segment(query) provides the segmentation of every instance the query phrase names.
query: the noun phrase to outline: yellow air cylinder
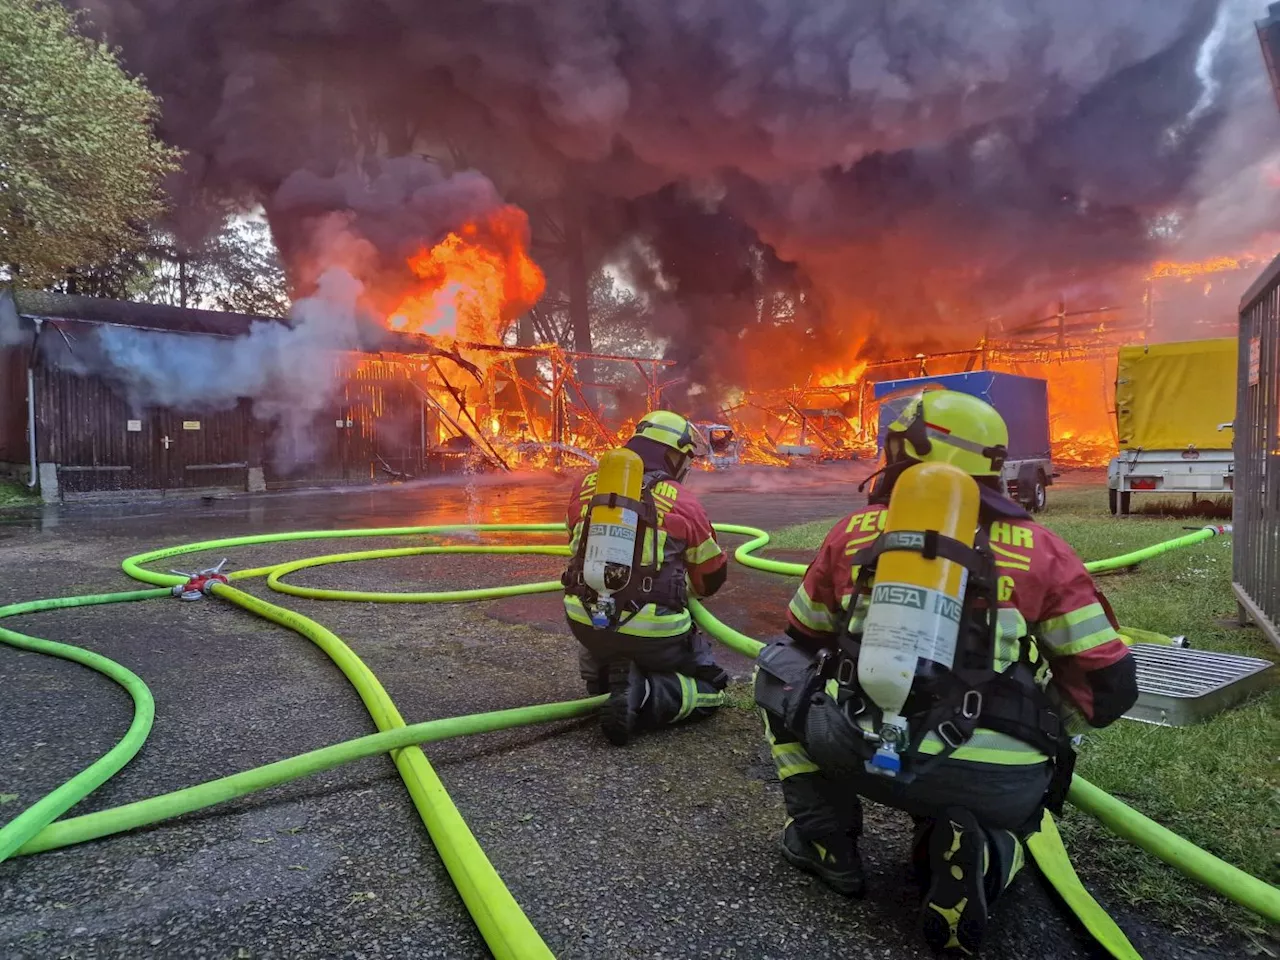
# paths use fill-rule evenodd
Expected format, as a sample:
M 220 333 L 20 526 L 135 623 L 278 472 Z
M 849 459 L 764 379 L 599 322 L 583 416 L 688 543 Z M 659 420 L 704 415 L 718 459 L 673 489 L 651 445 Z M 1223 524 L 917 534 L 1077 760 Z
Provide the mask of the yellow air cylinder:
M 639 517 L 635 507 L 641 497 L 644 469 L 642 458 L 632 450 L 621 448 L 606 452 L 599 460 L 594 502 L 589 516 L 583 574 L 585 582 L 598 594 L 599 599 L 592 613 L 593 624 L 600 627 L 607 627 L 614 608 L 613 594 L 626 587 L 631 579 Z M 615 494 L 620 501 L 612 506 L 597 499 Z
M 864 625 L 857 667 L 859 683 L 866 695 L 882 709 L 881 745 L 867 769 L 893 777 L 901 766 L 896 749 L 908 741 L 906 720 L 900 715 L 915 680 L 919 660 L 933 661 L 950 669 L 954 661 L 968 571 L 960 564 L 942 557 L 927 558 L 917 550 L 893 550 L 880 555 Z M 975 479 L 946 463 L 921 463 L 905 470 L 894 484 L 882 537 L 913 542 L 918 533 L 920 545 L 927 530 L 972 547 L 976 535 L 980 497 Z

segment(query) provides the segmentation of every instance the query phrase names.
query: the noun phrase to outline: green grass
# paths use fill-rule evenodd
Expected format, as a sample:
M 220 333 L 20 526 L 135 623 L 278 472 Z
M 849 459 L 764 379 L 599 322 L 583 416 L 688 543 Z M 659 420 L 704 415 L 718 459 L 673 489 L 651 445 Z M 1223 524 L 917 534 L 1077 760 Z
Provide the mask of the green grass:
M 24 484 L 11 481 L 0 481 L 0 508 L 35 504 L 40 502 L 39 492 L 28 489 Z
M 1268 882 L 1280 883 L 1280 692 L 1276 689 L 1190 728 L 1167 728 L 1123 720 L 1088 737 L 1080 755 L 1078 771 L 1098 786 L 1219 857 Z M 1185 634 L 1194 648 L 1245 654 L 1280 661 L 1274 649 L 1258 631 L 1234 627 L 1235 605 L 1230 585 L 1231 538 L 1221 536 L 1150 560 L 1133 572 L 1099 576 L 1098 581 L 1122 623 L 1168 634 Z M 1061 827 L 1075 862 L 1105 885 L 1107 898 L 1117 898 L 1175 927 L 1213 936 L 1200 919 L 1208 916 L 1255 940 L 1266 936 L 1262 919 L 1216 896 L 1148 854 L 1115 837 L 1091 818 L 1070 808 Z M 1101 559 L 1182 535 L 1186 526 L 1201 526 L 1207 521 L 1186 518 L 1182 503 L 1135 503 L 1135 508 L 1153 511 L 1125 518 L 1109 516 L 1104 486 L 1051 489 L 1049 509 L 1037 519 L 1063 536 L 1085 560 Z M 836 518 L 779 530 L 770 545 L 781 549 L 816 549 Z

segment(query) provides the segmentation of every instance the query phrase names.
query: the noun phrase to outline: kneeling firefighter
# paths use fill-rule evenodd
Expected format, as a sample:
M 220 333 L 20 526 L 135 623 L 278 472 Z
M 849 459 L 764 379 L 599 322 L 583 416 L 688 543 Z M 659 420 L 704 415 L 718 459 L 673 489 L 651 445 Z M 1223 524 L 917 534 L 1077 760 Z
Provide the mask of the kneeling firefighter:
M 714 662 L 709 641 L 696 630 L 687 606 L 688 589 L 702 597 L 713 595 L 726 580 L 727 563 L 703 506 L 682 484 L 694 459 L 707 454 L 706 440 L 688 420 L 668 410 L 648 413 L 624 448 L 603 455 L 598 471 L 585 476 L 569 502 L 567 524 L 571 532 L 572 559 L 563 577 L 565 609 L 570 628 L 581 645 L 580 670 L 590 694 L 610 694 L 600 714 L 602 731 L 614 745 L 626 745 L 633 731 L 706 716 L 721 704 L 729 676 Z
M 782 784 L 788 816 L 782 839 L 783 856 L 845 895 L 861 896 L 865 885 L 857 848 L 862 825 L 860 796 L 906 811 L 917 821 L 913 862 L 926 889 L 920 915 L 923 935 L 933 948 L 973 953 L 979 946 L 990 905 L 1010 884 L 1024 862 L 1023 840 L 1038 828 L 1044 809 L 1061 810 L 1073 767 L 1072 734 L 1109 725 L 1131 707 L 1137 696 L 1135 662 L 1117 633 L 1111 610 L 1072 549 L 1003 494 L 1000 476 L 1008 441 L 1007 425 L 990 405 L 964 394 L 937 389 L 910 397 L 887 432 L 884 465 L 867 507 L 844 518 L 830 531 L 789 606 L 788 638 L 768 646 L 759 657 L 755 693 Z

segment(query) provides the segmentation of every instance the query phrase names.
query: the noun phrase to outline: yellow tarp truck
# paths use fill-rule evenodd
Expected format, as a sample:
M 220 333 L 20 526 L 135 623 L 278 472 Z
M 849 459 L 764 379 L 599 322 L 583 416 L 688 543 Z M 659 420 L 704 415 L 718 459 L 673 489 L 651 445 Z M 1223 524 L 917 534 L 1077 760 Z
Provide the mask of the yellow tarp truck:
M 1232 423 L 1235 414 L 1237 351 L 1236 338 L 1215 339 L 1123 347 L 1117 356 L 1116 409 L 1119 455 L 1111 461 L 1108 473 L 1111 513 L 1128 514 L 1132 492 L 1211 494 L 1231 494 L 1233 485 Z

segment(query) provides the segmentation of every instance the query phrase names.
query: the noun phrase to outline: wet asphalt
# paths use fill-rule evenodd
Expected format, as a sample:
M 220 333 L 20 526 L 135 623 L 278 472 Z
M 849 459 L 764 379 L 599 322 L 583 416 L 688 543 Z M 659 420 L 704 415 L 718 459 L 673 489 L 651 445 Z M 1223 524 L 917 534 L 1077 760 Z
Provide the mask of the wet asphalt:
M 558 723 L 432 744 L 425 751 L 491 860 L 556 957 L 566 958 L 926 958 L 915 931 L 916 890 L 905 866 L 910 823 L 892 811 L 872 807 L 863 847 L 871 888 L 865 901 L 848 902 L 784 864 L 776 850 L 782 811 L 779 788 L 746 693 L 747 660 L 725 652 L 738 703 L 705 722 L 644 736 L 625 749 L 608 748 L 591 720 Z M 447 876 L 390 760 L 377 756 L 152 828 L 0 864 L 0 958 L 480 958 L 489 954 Z M 77 814 L 131 802 L 373 731 L 355 693 L 321 651 L 297 636 L 219 601 L 158 600 L 29 615 L 4 621 L 6 627 L 95 649 L 140 673 L 156 696 L 157 720 L 145 747 L 129 766 L 76 808 Z M 480 481 L 407 487 L 120 504 L 88 503 L 0 513 L 0 602 L 137 588 L 118 568 L 121 558 L 147 549 L 208 538 L 290 530 L 561 519 L 567 480 Z M 342 637 L 370 665 L 409 722 L 581 697 L 574 654 L 554 593 L 465 605 L 384 605 L 319 602 L 273 594 L 258 580 L 247 589 L 317 619 Z M 108 750 L 128 726 L 129 700 L 113 683 L 77 665 L 4 647 L 0 653 L 0 817 L 6 819 Z M 838 515 L 862 502 L 853 488 L 864 471 L 817 470 L 696 477 L 694 483 L 715 519 L 772 527 Z M 555 579 L 556 558 L 463 556 L 405 558 L 312 569 L 295 575 L 300 584 L 353 589 L 418 590 Z M 984 957 L 1085 958 L 1098 953 L 1031 875 L 995 916 Z M 712 608 L 731 624 L 762 638 L 778 633 L 792 582 L 736 567 Z M 1176 934 L 1116 908 L 1112 912 L 1147 958 L 1237 957 L 1241 946 L 1211 930 Z M 383 539 L 247 547 L 227 552 L 242 567 L 307 555 L 389 545 Z

